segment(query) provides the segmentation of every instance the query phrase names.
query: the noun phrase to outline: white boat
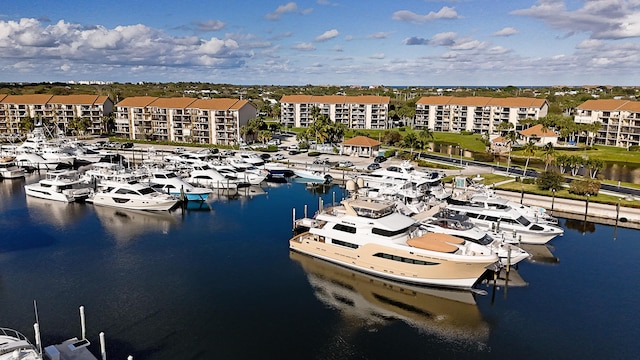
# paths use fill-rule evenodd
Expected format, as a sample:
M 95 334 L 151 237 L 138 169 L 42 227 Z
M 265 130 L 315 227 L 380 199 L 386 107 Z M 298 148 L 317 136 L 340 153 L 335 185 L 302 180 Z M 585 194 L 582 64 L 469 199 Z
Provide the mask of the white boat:
M 305 180 L 316 182 L 321 182 L 328 183 L 332 181 L 333 177 L 329 174 L 325 172 L 320 170 L 308 169 L 301 169 L 291 168 L 294 175 Z
M 184 180 L 195 186 L 204 186 L 216 189 L 236 189 L 240 186 L 249 186 L 249 183 L 241 183 L 236 179 L 231 179 L 224 176 L 208 165 L 204 163 L 194 163 L 190 172 L 190 176 Z
M 500 209 L 494 208 L 486 208 L 480 204 L 458 205 L 460 204 L 447 204 L 446 209 L 468 216 L 472 222 L 482 229 L 487 230 L 503 231 L 503 240 L 514 243 L 539 244 L 544 244 L 558 236 L 563 235 L 564 231 L 562 228 L 551 224 L 540 223 L 536 223 L 528 219 L 516 210 L 510 207 Z
M 261 157 L 254 153 L 245 152 L 235 153 L 235 157 L 253 166 L 260 166 L 264 165 L 264 161 Z
M 160 192 L 167 193 L 176 196 L 184 196 L 185 199 L 189 201 L 205 201 L 212 192 L 210 188 L 195 187 L 171 171 L 158 170 L 151 173 L 149 180 L 151 187 Z
M 373 187 L 386 186 L 390 184 L 396 184 L 401 185 L 407 182 L 411 182 L 416 189 L 427 191 L 431 188 L 439 186 L 443 177 L 442 173 L 436 171 L 426 172 L 416 170 L 409 161 L 403 161 L 402 163 L 389 165 L 385 168 L 378 169 L 368 174 L 362 174 L 357 177 L 362 178 L 364 182 L 364 186 Z
M 26 195 L 44 199 L 65 202 L 71 202 L 83 200 L 89 197 L 92 192 L 92 186 L 81 178 L 77 170 L 56 170 L 45 173 L 45 178 L 36 183 L 28 184 L 24 186 Z
M 558 219 L 547 213 L 545 209 L 541 207 L 534 207 L 521 204 L 496 195 L 492 192 L 485 194 L 480 194 L 472 195 L 469 200 L 469 204 L 476 204 L 485 208 L 493 208 L 500 209 L 510 207 L 514 209 L 531 221 L 535 222 L 539 222 L 556 225 L 558 224 Z
M 251 185 L 259 185 L 266 180 L 268 175 L 268 171 L 257 168 L 253 166 L 243 167 L 235 167 L 231 165 L 225 164 L 218 164 L 214 163 L 209 165 L 212 167 L 222 175 L 226 178 L 230 179 L 238 183 L 247 183 Z
M 16 330 L 5 328 L 0 328 L 0 360 L 43 360 L 40 350 L 30 343 L 26 336 Z
M 530 257 L 530 254 L 519 247 L 505 242 L 495 233 L 489 233 L 474 225 L 467 216 L 442 210 L 438 205 L 426 211 L 430 214 L 423 214 L 420 223 L 423 228 L 430 232 L 447 234 L 462 238 L 476 243 L 490 247 L 500 257 L 503 266 L 518 264 L 517 263 Z
M 134 180 L 127 182 L 104 180 L 100 182 L 99 187 L 87 201 L 99 206 L 106 206 L 136 210 L 161 211 L 169 210 L 178 204 L 179 199 L 172 195 L 160 193 L 149 186 Z
M 23 168 L 29 169 L 50 170 L 54 170 L 58 168 L 59 164 L 57 161 L 44 159 L 43 157 L 35 153 L 24 152 L 16 154 L 15 160 L 17 165 Z
M 353 198 L 342 201 L 340 206 L 331 207 L 318 212 L 313 219 L 305 218 L 297 223 L 301 226 L 309 227 L 307 231 L 290 239 L 289 244 L 291 249 L 334 263 L 376 276 L 413 284 L 463 288 L 472 288 L 488 269 L 495 270 L 499 265 L 499 257 L 487 247 L 449 235 L 423 232 L 414 220 L 397 212 L 392 202 Z
M 12 179 L 21 178 L 25 176 L 25 170 L 17 166 L 15 161 L 15 157 L 2 157 L 0 160 L 0 178 L 7 179 Z

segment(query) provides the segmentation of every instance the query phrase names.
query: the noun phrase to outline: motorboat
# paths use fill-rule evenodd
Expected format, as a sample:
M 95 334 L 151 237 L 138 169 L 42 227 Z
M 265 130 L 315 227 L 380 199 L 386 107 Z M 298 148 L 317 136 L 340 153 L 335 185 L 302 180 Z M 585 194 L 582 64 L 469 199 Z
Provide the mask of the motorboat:
M 320 170 L 310 169 L 303 169 L 291 168 L 294 175 L 302 179 L 313 182 L 317 182 L 328 183 L 334 180 L 332 176 L 326 172 Z
M 241 167 L 235 167 L 229 164 L 225 164 L 213 163 L 215 164 L 210 164 L 216 171 L 225 177 L 239 183 L 247 183 L 251 185 L 259 185 L 266 180 L 268 173 L 266 170 L 259 169 L 253 166 Z
M 435 171 L 427 172 L 416 170 L 412 164 L 408 161 L 404 161 L 398 164 L 392 164 L 384 168 L 379 169 L 367 174 L 362 174 L 358 177 L 363 179 L 366 186 L 372 187 L 383 186 L 390 183 L 395 183 L 402 184 L 408 181 L 413 183 L 414 187 L 427 191 L 431 188 L 441 185 L 441 181 L 443 177 L 442 173 Z
M 109 180 L 104 180 L 99 183 L 98 189 L 86 200 L 98 206 L 106 206 L 136 210 L 163 211 L 169 210 L 176 206 L 180 200 L 175 196 L 158 192 L 149 186 L 136 180 L 125 182 Z
M 263 168 L 269 172 L 269 177 L 274 178 L 274 177 L 279 178 L 289 177 L 294 175 L 293 171 L 287 165 L 275 162 L 268 162 L 264 164 Z
M 92 185 L 81 178 L 77 170 L 66 169 L 68 170 L 59 170 L 49 171 L 45 174 L 45 178 L 35 183 L 24 185 L 26 195 L 44 199 L 65 202 L 71 202 L 84 200 L 90 196 L 92 192 Z
M 240 159 L 245 162 L 257 167 L 260 166 L 264 165 L 264 161 L 261 157 L 254 153 L 246 152 L 235 153 L 235 157 Z
M 430 232 L 447 234 L 462 238 L 469 241 L 490 247 L 493 251 L 497 253 L 503 266 L 518 264 L 517 263 L 530 257 L 530 254 L 519 247 L 513 244 L 508 243 L 502 240 L 498 233 L 491 233 L 481 229 L 472 223 L 466 215 L 450 212 L 446 210 L 442 210 L 438 205 L 426 211 L 431 214 L 425 214 L 417 215 L 423 217 L 420 223 L 423 228 Z
M 210 188 L 196 187 L 192 185 L 171 171 L 158 170 L 156 171 L 152 171 L 149 178 L 149 182 L 152 188 L 160 192 L 167 193 L 171 195 L 182 197 L 188 201 L 205 201 L 212 192 Z
M 205 163 L 194 163 L 190 172 L 190 176 L 184 180 L 195 186 L 204 186 L 216 189 L 236 189 L 243 186 L 249 186 L 249 184 L 244 182 L 240 182 L 236 179 L 233 179 L 226 177 Z
M 7 156 L 9 157 L 4 157 L 0 158 L 0 178 L 5 179 L 13 179 L 25 177 L 25 173 L 24 169 L 17 166 L 15 161 L 15 157 L 11 156 Z
M 44 360 L 40 350 L 30 342 L 26 336 L 16 330 L 5 328 L 0 328 L 0 360 Z
M 447 204 L 446 208 L 451 211 L 468 216 L 471 222 L 472 222 L 482 229 L 486 230 L 503 231 L 503 240 L 513 243 L 540 244 L 544 244 L 556 237 L 564 234 L 564 230 L 560 227 L 555 225 L 542 223 L 536 223 L 524 216 L 519 212 L 511 207 L 501 208 L 486 208 L 480 204 L 470 204 L 466 205 L 452 204 Z
M 485 194 L 487 195 L 481 194 L 472 195 L 467 203 L 476 204 L 485 208 L 491 208 L 502 209 L 510 207 L 514 209 L 531 221 L 538 223 L 538 222 L 556 225 L 558 225 L 558 219 L 552 216 L 542 207 L 535 207 L 521 204 L 496 195 L 492 193 Z
M 313 218 L 304 218 L 296 221 L 296 225 L 308 230 L 292 237 L 289 242 L 290 249 L 369 274 L 397 281 L 415 284 L 459 288 L 471 288 L 487 270 L 496 270 L 499 265 L 499 257 L 487 247 L 454 236 L 423 231 L 413 219 L 397 212 L 394 202 L 353 197 L 342 201 L 340 205 L 320 209 Z
M 15 159 L 16 164 L 21 167 L 25 169 L 38 170 L 54 170 L 58 168 L 59 162 L 54 160 L 50 160 L 44 159 L 41 155 L 34 153 L 26 152 L 16 154 Z

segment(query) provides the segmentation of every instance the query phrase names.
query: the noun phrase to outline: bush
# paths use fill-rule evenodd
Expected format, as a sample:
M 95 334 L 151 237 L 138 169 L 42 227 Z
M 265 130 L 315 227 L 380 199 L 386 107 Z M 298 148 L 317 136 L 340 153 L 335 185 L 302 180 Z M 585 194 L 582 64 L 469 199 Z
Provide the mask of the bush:
M 394 157 L 396 153 L 396 149 L 389 149 L 384 152 L 384 156 L 387 158 L 389 158 Z
M 634 152 L 640 151 L 640 146 L 638 145 L 631 145 L 630 147 L 629 145 L 628 151 L 636 151 Z
M 537 181 L 538 188 L 541 190 L 553 190 L 551 189 L 559 190 L 564 182 L 564 176 L 556 171 L 546 171 L 541 173 Z
M 534 178 L 523 178 L 522 180 L 522 184 L 534 184 L 536 183 L 536 179 Z
M 585 195 L 589 194 L 589 195 L 593 196 L 597 195 L 600 189 L 601 184 L 599 181 L 592 179 L 585 179 L 583 180 L 575 180 L 570 183 L 569 192 L 573 194 L 580 195 Z
M 320 152 L 314 151 L 310 151 L 309 153 L 308 151 L 308 156 L 312 157 L 316 157 L 320 155 Z

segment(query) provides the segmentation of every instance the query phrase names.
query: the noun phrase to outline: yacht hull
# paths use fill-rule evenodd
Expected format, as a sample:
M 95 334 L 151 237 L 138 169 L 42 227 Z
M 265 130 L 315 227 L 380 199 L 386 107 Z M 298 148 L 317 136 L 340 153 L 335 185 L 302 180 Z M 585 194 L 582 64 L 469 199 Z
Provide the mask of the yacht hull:
M 316 240 L 313 234 L 305 233 L 293 237 L 290 241 L 290 249 L 349 268 L 380 277 L 412 284 L 458 288 L 472 288 L 484 273 L 495 265 L 497 257 L 493 256 L 483 257 L 476 257 L 470 256 L 463 259 L 454 260 L 441 256 L 422 254 L 409 248 L 406 250 L 386 247 L 378 244 L 364 244 L 355 249 L 336 245 Z M 419 260 L 422 264 L 411 263 L 375 256 L 381 252 L 398 258 Z

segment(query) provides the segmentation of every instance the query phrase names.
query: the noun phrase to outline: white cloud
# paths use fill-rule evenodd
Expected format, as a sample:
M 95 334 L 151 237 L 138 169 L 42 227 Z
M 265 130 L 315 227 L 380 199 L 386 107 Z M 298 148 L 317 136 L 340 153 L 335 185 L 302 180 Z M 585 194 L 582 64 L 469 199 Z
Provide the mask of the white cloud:
M 294 49 L 304 51 L 311 51 L 316 49 L 314 45 L 311 43 L 299 43 L 291 47 Z
M 329 40 L 338 36 L 339 34 L 338 30 L 336 29 L 332 29 L 325 32 L 319 36 L 314 39 L 314 41 L 319 42 L 323 42 Z
M 204 31 L 206 32 L 211 31 L 215 31 L 220 30 L 225 27 L 225 23 L 219 20 L 206 20 L 208 21 L 200 22 L 195 22 L 196 28 L 199 31 Z
M 294 2 L 290 2 L 286 4 L 278 6 L 276 10 L 274 12 L 266 14 L 265 17 L 266 19 L 271 20 L 279 20 L 284 14 L 288 13 L 297 12 L 298 10 L 297 4 Z
M 394 12 L 391 19 L 400 21 L 418 23 L 423 23 L 432 21 L 440 19 L 452 19 L 459 18 L 455 8 L 443 6 L 438 12 L 430 12 L 425 15 L 420 15 L 408 10 L 402 10 Z
M 377 53 L 370 55 L 369 58 L 374 59 L 383 59 L 385 58 L 385 54 L 383 53 Z
M 519 33 L 520 32 L 516 29 L 512 27 L 506 27 L 498 31 L 493 34 L 495 36 L 509 36 L 514 35 Z
M 429 40 L 429 44 L 433 45 L 444 46 L 453 46 L 455 43 L 457 36 L 458 35 L 454 32 L 446 32 L 442 33 L 439 33 L 435 35 Z
M 367 36 L 367 38 L 372 39 L 386 39 L 390 37 L 392 33 L 388 32 L 377 32 Z
M 594 39 L 618 39 L 634 37 L 640 37 L 640 0 L 584 0 L 584 6 L 572 11 L 567 9 L 564 1 L 538 0 L 538 4 L 529 8 L 512 11 L 511 14 L 532 17 L 538 19 L 552 27 L 570 33 L 581 32 L 588 33 Z

